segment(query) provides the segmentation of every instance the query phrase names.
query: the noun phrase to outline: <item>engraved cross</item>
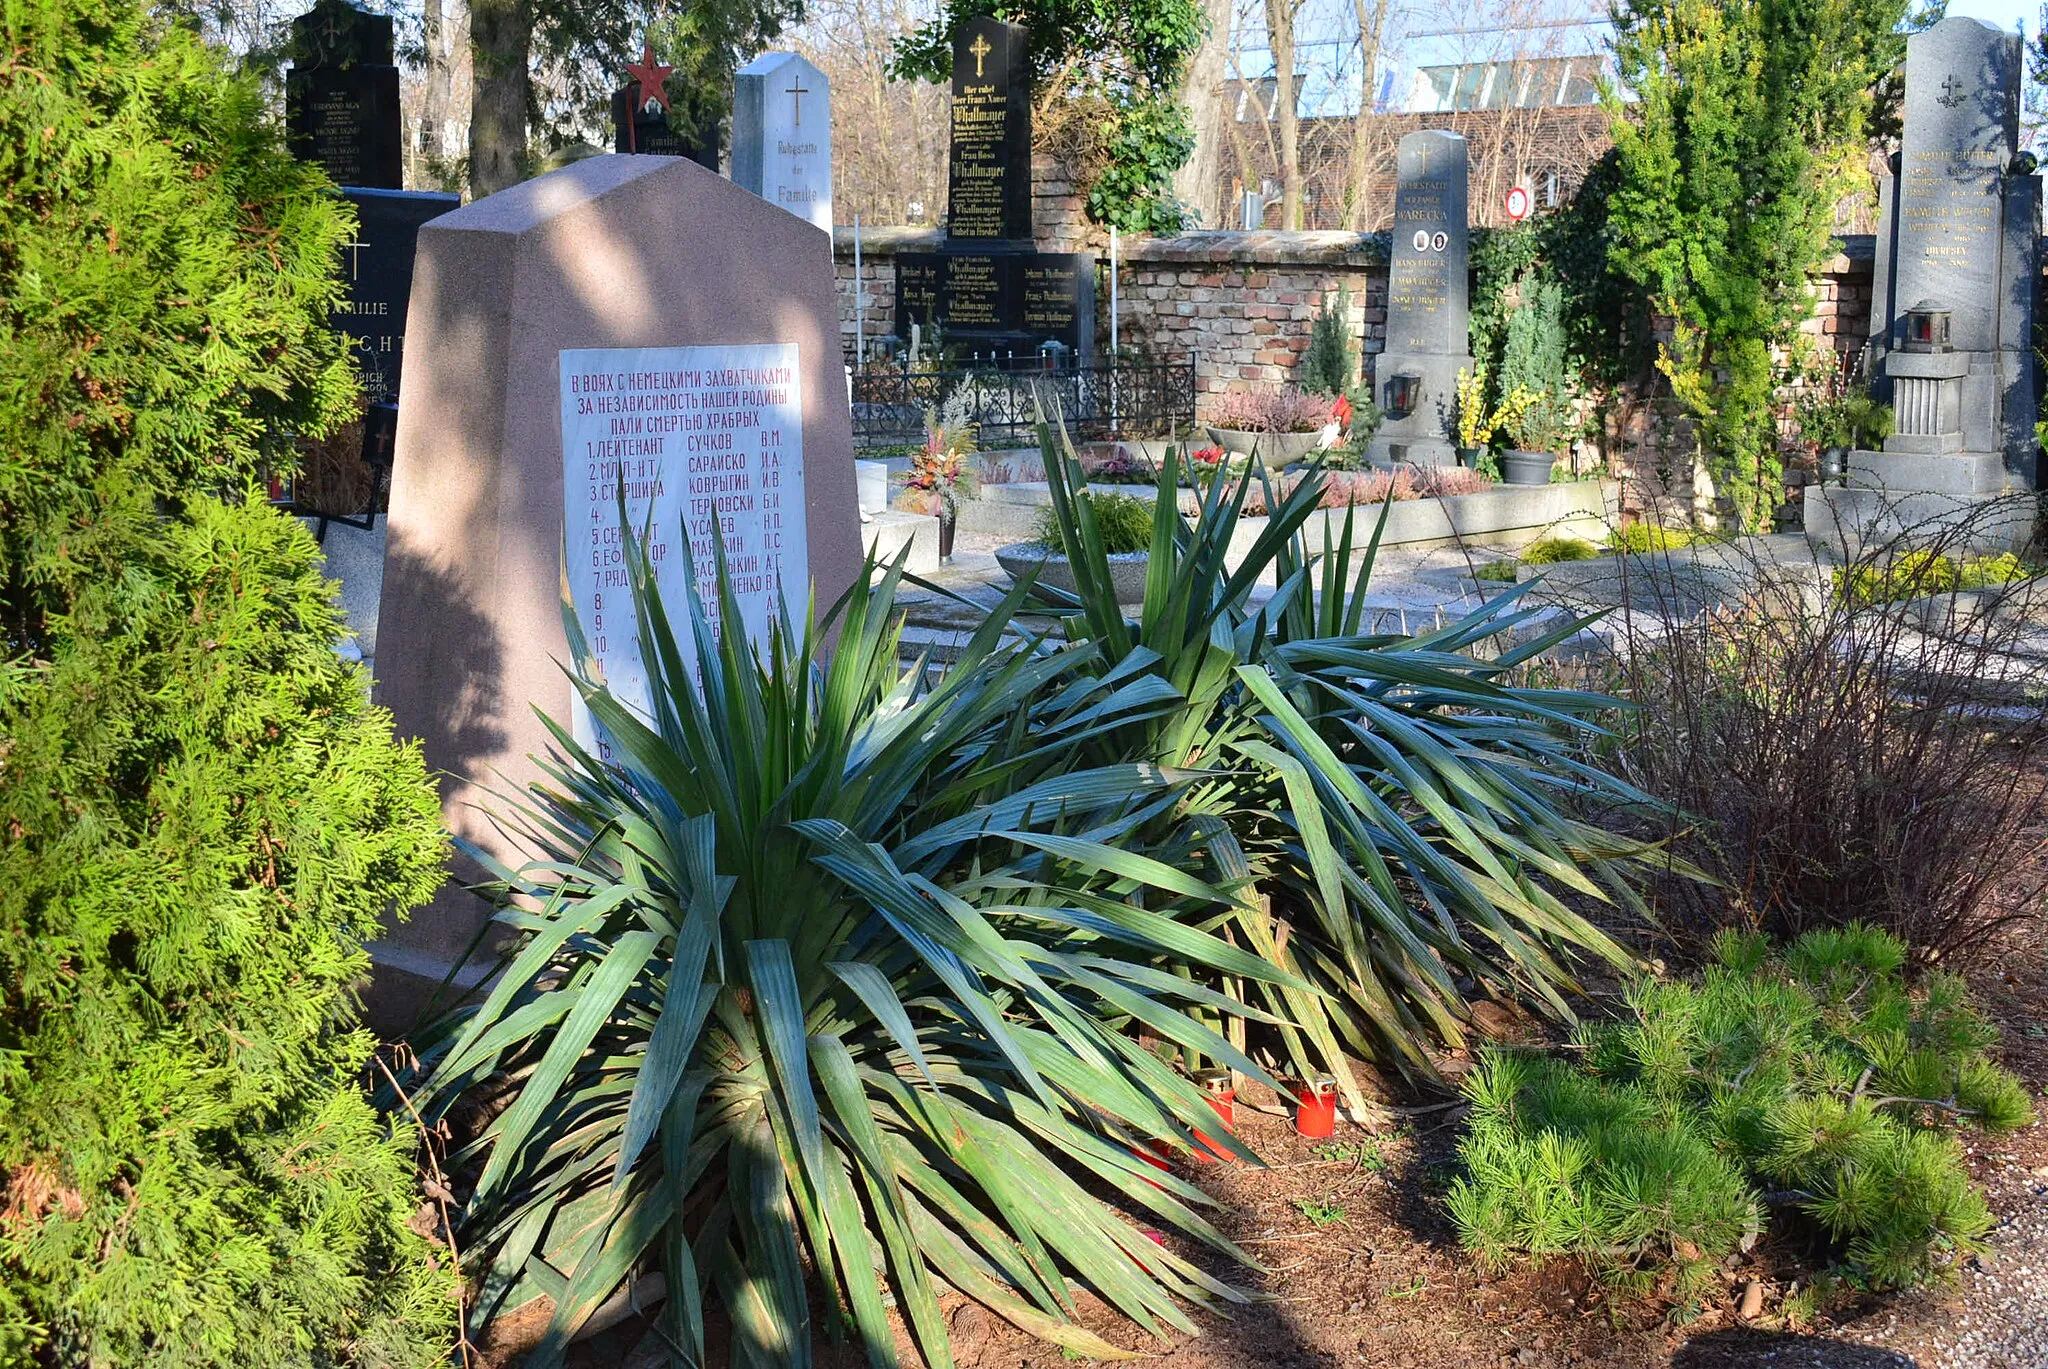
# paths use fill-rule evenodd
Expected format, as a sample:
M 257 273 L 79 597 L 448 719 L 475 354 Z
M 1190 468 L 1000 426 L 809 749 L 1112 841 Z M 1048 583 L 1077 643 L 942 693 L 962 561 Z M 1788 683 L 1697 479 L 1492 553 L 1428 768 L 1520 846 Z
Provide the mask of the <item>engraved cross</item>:
M 352 282 L 358 279 L 360 250 L 368 246 L 368 243 L 359 240 L 350 242 L 344 245 L 350 253 L 350 278 Z
M 975 42 L 967 49 L 976 57 L 976 78 L 981 78 L 985 76 L 984 63 L 986 55 L 993 50 L 986 40 L 985 35 L 977 35 Z
M 1966 87 L 1951 73 L 1944 81 L 1941 87 L 1942 94 L 1938 101 L 1945 107 L 1954 108 L 1962 104 Z
M 793 121 L 796 126 L 801 127 L 801 95 L 812 92 L 801 85 L 800 74 L 793 76 L 793 83 L 785 92 L 792 96 L 793 106 Z

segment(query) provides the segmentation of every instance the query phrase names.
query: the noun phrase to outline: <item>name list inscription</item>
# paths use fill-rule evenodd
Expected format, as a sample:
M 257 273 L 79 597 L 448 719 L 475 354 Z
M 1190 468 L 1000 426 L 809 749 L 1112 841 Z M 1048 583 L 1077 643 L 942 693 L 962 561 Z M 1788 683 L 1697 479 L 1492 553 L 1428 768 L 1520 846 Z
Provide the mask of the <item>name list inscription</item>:
M 751 639 L 763 638 L 788 594 L 801 603 L 808 586 L 798 346 L 792 343 L 703 347 L 564 350 L 560 355 L 560 394 L 564 463 L 565 542 L 570 593 L 586 638 L 614 695 L 643 716 L 651 716 L 649 691 L 626 568 L 623 539 L 649 531 L 646 555 L 686 658 L 695 656 L 687 624 L 687 565 L 694 573 L 715 638 L 736 626 Z M 609 759 L 609 748 L 579 698 L 572 698 L 572 727 L 578 741 Z M 716 559 L 721 546 L 742 622 L 720 622 Z M 620 527 L 617 492 L 623 482 L 628 527 Z

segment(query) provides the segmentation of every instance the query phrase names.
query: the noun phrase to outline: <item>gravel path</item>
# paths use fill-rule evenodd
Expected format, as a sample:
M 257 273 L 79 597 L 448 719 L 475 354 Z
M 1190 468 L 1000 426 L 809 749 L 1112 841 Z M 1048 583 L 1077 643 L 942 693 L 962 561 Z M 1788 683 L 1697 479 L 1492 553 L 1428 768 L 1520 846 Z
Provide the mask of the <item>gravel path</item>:
M 1981 1260 L 1968 1263 L 1951 1289 L 1901 1299 L 1890 1309 L 1840 1333 L 1842 1339 L 1898 1353 L 1922 1369 L 2048 1369 L 2048 1165 L 2030 1168 L 2008 1161 L 1986 1181 L 1990 1198 L 2004 1219 L 1991 1238 L 1991 1252 Z

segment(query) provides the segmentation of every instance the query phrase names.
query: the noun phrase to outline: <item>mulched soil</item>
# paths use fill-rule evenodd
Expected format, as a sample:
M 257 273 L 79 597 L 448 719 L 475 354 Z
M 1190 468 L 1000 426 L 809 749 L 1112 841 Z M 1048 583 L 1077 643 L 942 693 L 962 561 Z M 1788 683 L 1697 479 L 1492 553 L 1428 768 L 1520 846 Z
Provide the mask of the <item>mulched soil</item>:
M 1628 1369 L 1726 1369 L 1763 1365 L 1810 1369 L 2048 1369 L 2048 1122 L 1971 1149 L 1971 1166 L 2000 1220 L 1986 1258 L 1966 1261 L 1949 1286 L 1881 1298 L 1831 1284 L 1811 1326 L 1787 1324 L 1784 1300 L 1827 1273 L 1808 1249 L 1770 1238 L 1723 1270 L 1722 1287 L 1688 1320 L 1665 1304 L 1617 1298 L 1569 1262 L 1483 1279 L 1463 1255 L 1439 1198 L 1455 1166 L 1456 1110 L 1415 1113 L 1390 1135 L 1344 1127 L 1328 1142 L 1305 1141 L 1286 1117 L 1253 1110 L 1240 1101 L 1237 1132 L 1267 1161 L 1264 1168 L 1218 1163 L 1186 1171 L 1223 1205 L 1219 1225 L 1265 1266 L 1238 1281 L 1270 1299 L 1225 1318 L 1200 1315 L 1201 1335 L 1160 1344 L 1084 1297 L 1084 1318 L 1094 1331 L 1167 1369 L 1290 1369 L 1344 1365 L 1391 1369 L 1551 1369 L 1585 1364 Z M 2000 1056 L 2039 1096 L 2048 1090 L 2048 958 L 2040 926 L 2015 931 L 1969 975 L 1980 1002 L 2005 1033 Z M 1066 1369 L 1074 1359 L 1013 1329 L 974 1303 L 959 1303 L 949 1312 L 955 1352 L 963 1369 Z M 659 1364 L 631 1353 L 642 1329 L 631 1322 L 575 1349 L 574 1366 Z M 856 1349 L 820 1345 L 819 1365 L 839 1369 L 866 1363 Z M 511 1364 L 521 1336 L 510 1334 L 489 1363 Z

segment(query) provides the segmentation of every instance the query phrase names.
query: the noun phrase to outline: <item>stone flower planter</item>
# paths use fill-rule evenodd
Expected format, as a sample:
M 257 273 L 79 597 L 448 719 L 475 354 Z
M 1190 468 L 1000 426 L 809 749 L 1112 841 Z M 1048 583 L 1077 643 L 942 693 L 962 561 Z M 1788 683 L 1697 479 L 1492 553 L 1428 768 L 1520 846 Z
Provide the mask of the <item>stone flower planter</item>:
M 1002 569 L 1018 582 L 1036 570 L 1036 582 L 1073 594 L 1077 590 L 1069 559 L 1037 542 L 1023 542 L 1000 547 L 994 554 Z M 1111 554 L 1107 558 L 1119 605 L 1143 602 L 1149 563 L 1149 551 Z
M 1267 468 L 1276 470 L 1305 459 L 1319 449 L 1322 438 L 1321 431 L 1302 433 L 1270 433 L 1251 430 L 1230 429 L 1211 426 L 1206 429 L 1212 442 L 1226 451 L 1238 455 L 1251 455 L 1255 450 Z
M 1556 457 L 1551 453 L 1509 449 L 1502 454 L 1501 463 L 1505 483 L 1513 485 L 1548 485 Z

